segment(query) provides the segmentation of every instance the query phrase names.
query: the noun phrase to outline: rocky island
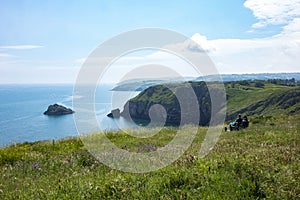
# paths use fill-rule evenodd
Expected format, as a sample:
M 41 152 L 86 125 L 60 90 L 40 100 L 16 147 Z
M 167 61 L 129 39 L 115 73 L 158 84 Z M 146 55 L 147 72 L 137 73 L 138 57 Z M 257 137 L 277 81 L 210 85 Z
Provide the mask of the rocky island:
M 115 109 L 111 111 L 112 112 L 107 115 L 107 116 L 111 118 L 119 118 L 121 114 L 120 111 L 120 109 Z
M 46 115 L 57 116 L 69 114 L 73 114 L 75 112 L 72 109 L 64 107 L 64 106 L 56 104 L 52 104 L 54 105 L 49 105 L 47 110 L 42 114 Z

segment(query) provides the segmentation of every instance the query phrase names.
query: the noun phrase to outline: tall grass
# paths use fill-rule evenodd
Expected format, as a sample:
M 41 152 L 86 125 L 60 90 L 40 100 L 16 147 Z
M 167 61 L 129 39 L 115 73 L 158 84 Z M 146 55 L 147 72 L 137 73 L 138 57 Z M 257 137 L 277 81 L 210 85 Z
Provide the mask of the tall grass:
M 300 199 L 300 146 L 299 123 L 300 115 L 287 117 L 259 117 L 250 119 L 252 123 L 248 129 L 231 132 L 223 132 L 219 141 L 209 155 L 204 158 L 199 158 L 198 154 L 207 128 L 200 128 L 194 142 L 185 154 L 169 166 L 153 172 L 141 174 L 127 173 L 109 168 L 90 155 L 79 138 L 70 138 L 58 141 L 49 141 L 11 145 L 0 150 L 0 199 L 261 199 L 265 198 L 272 199 Z M 165 128 L 158 134 L 150 138 L 136 139 L 123 132 L 113 132 L 107 133 L 107 137 L 115 144 L 121 148 L 134 152 L 140 152 L 155 151 L 155 149 L 168 143 L 176 133 L 176 128 Z

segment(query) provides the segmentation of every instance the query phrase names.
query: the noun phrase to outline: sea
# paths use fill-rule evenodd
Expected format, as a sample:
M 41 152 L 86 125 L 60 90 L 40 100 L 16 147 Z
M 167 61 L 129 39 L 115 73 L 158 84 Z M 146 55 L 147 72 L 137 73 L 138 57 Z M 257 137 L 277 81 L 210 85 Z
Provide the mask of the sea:
M 42 140 L 56 140 L 68 137 L 78 136 L 78 134 L 73 114 L 58 116 L 47 116 L 42 113 L 47 110 L 48 106 L 55 103 L 63 105 L 70 108 L 73 108 L 73 98 L 82 98 L 73 94 L 74 85 L 35 85 L 5 84 L 0 86 L 0 146 L 2 147 L 18 143 L 39 141 Z M 97 118 L 100 130 L 108 131 L 134 127 L 135 125 L 123 118 L 113 119 L 106 116 L 114 107 L 112 107 L 113 85 L 102 85 L 97 87 L 97 91 L 95 93 L 95 114 Z M 123 104 L 127 101 L 124 98 L 123 102 L 119 102 L 119 106 Z M 131 96 L 132 97 L 139 93 L 132 93 Z M 88 124 L 86 132 L 88 132 Z

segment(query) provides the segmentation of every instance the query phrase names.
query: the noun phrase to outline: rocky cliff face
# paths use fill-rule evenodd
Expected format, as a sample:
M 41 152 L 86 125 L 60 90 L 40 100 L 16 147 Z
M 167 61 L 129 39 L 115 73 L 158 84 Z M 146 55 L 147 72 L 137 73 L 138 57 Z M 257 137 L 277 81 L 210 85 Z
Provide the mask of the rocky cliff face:
M 166 119 L 166 125 L 173 125 L 178 126 L 184 117 L 185 123 L 194 122 L 193 118 L 195 117 L 195 113 L 199 114 L 200 119 L 198 125 L 205 126 L 209 125 L 211 117 L 211 100 L 210 95 L 208 91 L 207 85 L 203 82 L 198 82 L 196 83 L 174 84 L 166 85 L 159 85 L 153 86 L 148 88 L 142 92 L 136 97 L 130 100 L 125 104 L 123 112 L 120 114 L 124 117 L 127 118 L 131 117 L 136 122 L 140 120 L 150 121 L 150 116 L 154 117 L 154 119 Z M 224 105 L 219 105 L 216 111 L 220 111 Z M 191 100 L 192 96 L 198 99 L 195 102 Z M 216 87 L 212 92 L 220 92 Z M 164 111 L 155 105 L 159 105 L 164 108 Z M 182 112 L 181 106 L 186 109 Z M 195 111 L 195 107 L 200 109 L 196 112 Z M 191 87 L 194 94 L 191 93 Z M 192 105 L 196 103 L 198 105 Z
M 208 89 L 207 85 L 203 82 L 195 82 L 175 84 L 165 84 L 152 86 L 144 90 L 137 96 L 126 103 L 123 110 L 120 115 L 126 118 L 130 118 L 134 121 L 139 124 L 141 120 L 147 123 L 151 121 L 153 118 L 159 121 L 166 121 L 165 125 L 173 125 L 178 126 L 183 119 L 187 119 L 185 123 L 193 122 L 193 117 L 195 117 L 195 108 L 200 117 L 198 124 L 202 126 L 206 126 L 215 123 L 210 119 L 223 118 L 223 113 L 219 111 L 224 111 L 226 105 L 231 108 L 227 110 L 225 121 L 235 119 L 238 114 L 247 115 L 263 115 L 284 114 L 288 115 L 300 112 L 300 87 L 279 86 L 265 82 L 267 85 L 262 88 L 258 88 L 254 85 L 258 82 L 254 81 L 247 85 L 243 85 L 238 82 L 232 82 L 236 84 L 234 88 L 231 83 L 225 83 L 227 102 L 222 98 L 218 101 L 218 96 L 225 96 L 224 91 L 220 90 L 217 83 Z M 192 88 L 194 95 L 197 99 L 197 105 L 193 104 L 190 93 L 188 88 Z M 212 110 L 211 95 L 217 99 Z M 182 103 L 187 109 L 182 113 Z M 181 95 L 180 99 L 176 98 Z

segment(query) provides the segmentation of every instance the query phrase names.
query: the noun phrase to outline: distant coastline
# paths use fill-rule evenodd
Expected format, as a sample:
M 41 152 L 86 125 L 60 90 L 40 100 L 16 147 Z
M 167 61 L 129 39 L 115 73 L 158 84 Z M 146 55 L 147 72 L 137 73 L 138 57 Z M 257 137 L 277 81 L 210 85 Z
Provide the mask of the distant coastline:
M 151 86 L 157 85 L 159 84 L 176 83 L 180 83 L 188 81 L 204 81 L 208 82 L 219 81 L 228 82 L 232 81 L 251 80 L 258 80 L 281 79 L 293 79 L 293 77 L 296 81 L 300 81 L 300 72 L 283 72 L 281 73 L 260 73 L 238 74 L 229 74 L 211 75 L 200 77 L 180 77 L 176 78 L 154 79 L 141 79 L 127 80 L 119 83 L 111 89 L 113 90 L 111 91 L 142 91 Z

